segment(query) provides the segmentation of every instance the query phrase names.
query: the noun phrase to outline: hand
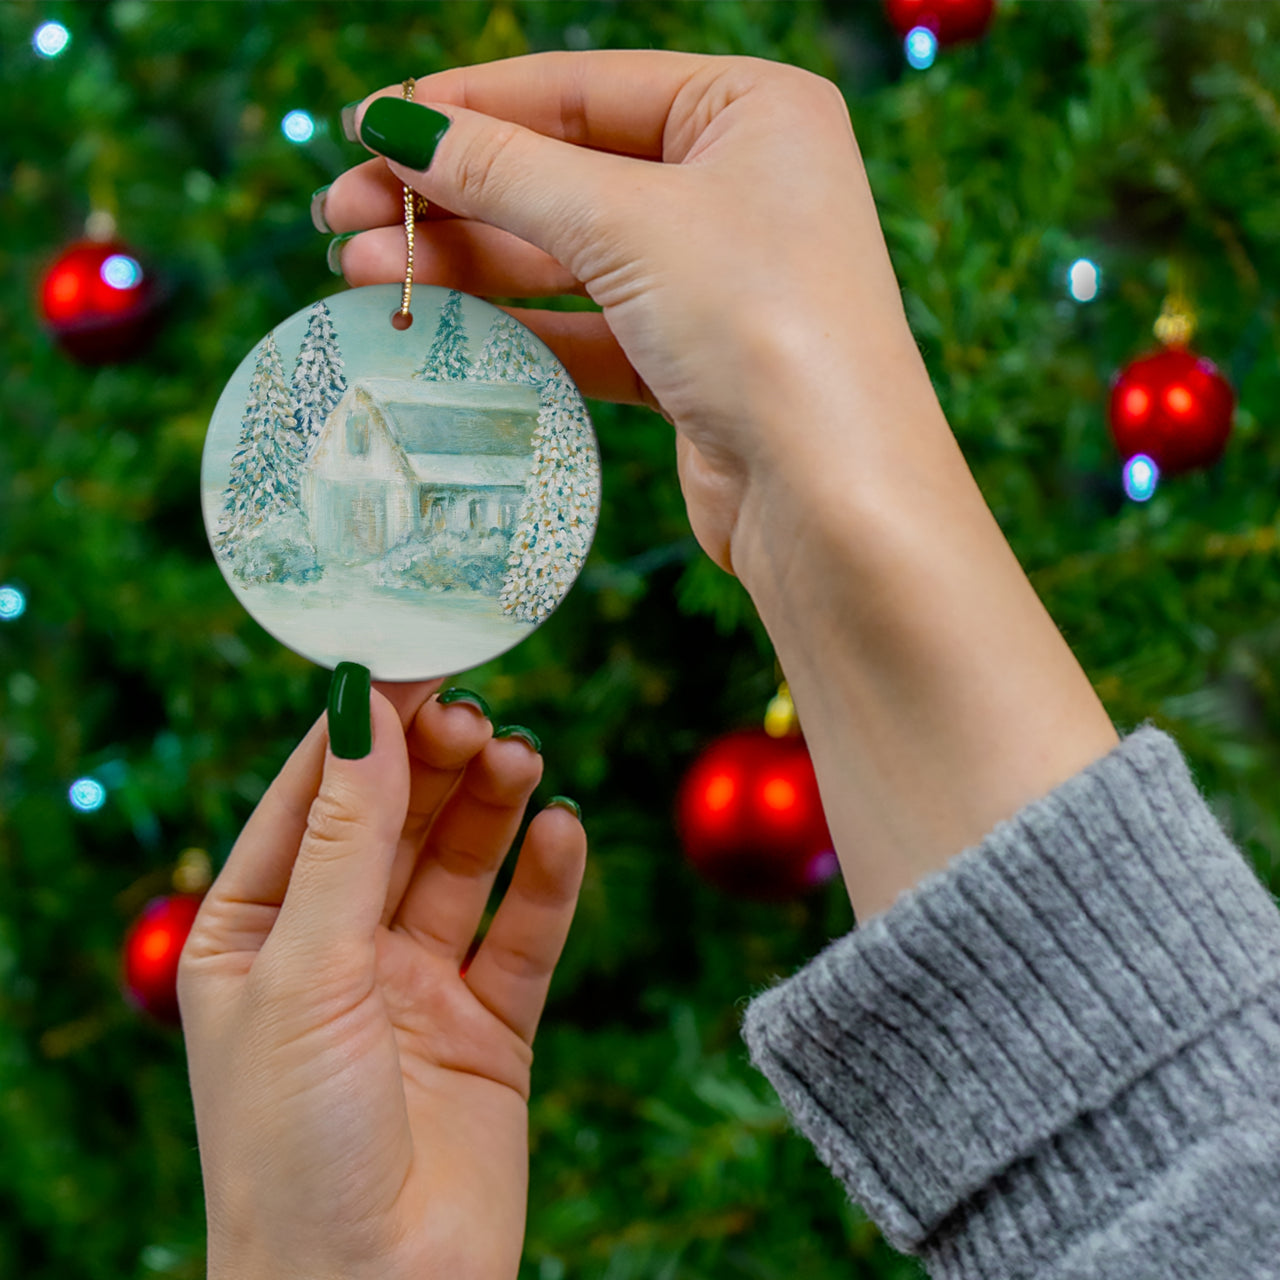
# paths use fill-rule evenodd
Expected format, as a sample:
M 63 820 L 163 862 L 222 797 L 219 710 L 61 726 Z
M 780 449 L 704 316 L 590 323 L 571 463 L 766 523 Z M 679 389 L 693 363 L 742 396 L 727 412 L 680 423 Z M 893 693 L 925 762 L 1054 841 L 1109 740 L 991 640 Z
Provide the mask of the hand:
M 553 970 L 568 932 L 585 863 L 585 835 L 575 816 L 559 806 L 542 811 L 530 825 L 510 886 L 471 965 L 460 975 L 497 872 L 541 774 L 541 757 L 519 737 L 496 739 L 485 715 L 462 702 L 446 706 L 427 696 L 435 686 L 389 687 L 400 708 L 372 692 L 372 751 L 360 760 L 334 757 L 323 717 L 302 741 L 260 803 L 202 905 L 182 956 L 178 986 L 205 1185 L 211 1279 L 376 1277 L 380 1280 L 511 1280 L 519 1268 L 527 1195 L 527 1118 L 532 1044 Z
M 636 51 L 541 55 L 449 71 L 418 80 L 414 99 L 449 118 L 436 147 L 417 145 L 416 168 L 378 158 L 338 177 L 322 207 L 334 231 L 367 230 L 344 245 L 341 266 L 353 285 L 398 280 L 404 270 L 401 183 L 407 183 L 449 214 L 418 225 L 417 276 L 479 294 L 531 297 L 581 291 L 601 305 L 601 314 L 517 312 L 559 355 L 587 395 L 657 404 L 676 426 L 678 468 L 692 526 L 703 548 L 749 590 L 787 675 L 813 759 L 829 825 L 856 913 L 864 918 L 1114 746 L 1117 735 L 1080 666 L 1024 575 L 957 448 L 908 324 L 846 108 L 834 85 L 795 68 L 748 59 Z M 367 98 L 352 121 L 385 158 L 416 128 L 419 144 L 435 141 L 441 119 L 419 105 L 382 102 L 369 131 Z
M 436 108 L 451 120 L 426 171 L 377 158 L 339 176 L 324 198 L 323 216 L 334 231 L 366 230 L 342 246 L 341 267 L 351 284 L 390 282 L 404 277 L 403 181 L 451 215 L 419 223 L 415 249 L 416 278 L 481 295 L 530 297 L 587 293 L 603 313 L 514 310 L 560 357 L 587 396 L 658 406 L 676 427 L 679 470 L 693 531 L 712 558 L 748 581 L 759 521 L 741 535 L 740 515 L 747 502 L 772 511 L 788 476 L 829 474 L 837 459 L 853 459 L 839 474 L 868 474 L 887 420 L 901 420 L 904 401 L 937 403 L 906 319 L 844 100 L 832 83 L 793 67 L 756 60 L 645 51 L 539 55 L 443 72 L 417 81 L 415 102 Z M 421 105 L 394 103 L 408 124 L 429 139 L 435 118 Z M 373 96 L 399 98 L 398 87 Z M 355 113 L 361 123 L 372 98 Z

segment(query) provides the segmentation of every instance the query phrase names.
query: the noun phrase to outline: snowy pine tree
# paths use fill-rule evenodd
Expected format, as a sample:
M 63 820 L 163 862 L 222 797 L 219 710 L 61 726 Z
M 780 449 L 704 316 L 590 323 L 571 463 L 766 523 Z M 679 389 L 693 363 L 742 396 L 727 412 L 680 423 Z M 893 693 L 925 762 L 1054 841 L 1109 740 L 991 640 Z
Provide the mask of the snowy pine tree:
M 500 313 L 491 326 L 480 353 L 470 373 L 471 378 L 485 381 L 540 385 L 548 376 L 540 355 L 535 347 L 532 336 L 526 328 L 506 313 Z
M 537 428 L 533 437 L 533 463 L 507 559 L 507 570 L 499 600 L 505 612 L 521 621 L 540 622 L 554 610 L 568 590 L 586 558 L 597 517 L 600 492 L 599 462 L 582 398 L 562 368 L 544 382 Z
M 470 364 L 461 308 L 461 292 L 451 290 L 442 308 L 433 341 L 421 367 L 413 374 L 415 378 L 436 381 L 462 380 L 467 378 Z
M 329 310 L 323 301 L 317 301 L 310 310 L 307 330 L 302 342 L 295 365 L 291 385 L 300 461 L 304 461 L 310 456 L 325 420 L 347 389 L 343 359 Z
M 298 440 L 293 411 L 274 334 L 269 334 L 263 341 L 246 400 L 239 446 L 232 459 L 220 533 L 221 546 L 234 555 L 236 548 L 274 515 L 298 508 Z

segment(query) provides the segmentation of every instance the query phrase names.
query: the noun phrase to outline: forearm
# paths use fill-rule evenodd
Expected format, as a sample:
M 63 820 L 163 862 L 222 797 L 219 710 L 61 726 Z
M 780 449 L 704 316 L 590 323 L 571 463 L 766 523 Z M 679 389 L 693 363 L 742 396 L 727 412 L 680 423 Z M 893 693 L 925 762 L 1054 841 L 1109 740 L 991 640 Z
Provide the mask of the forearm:
M 872 390 L 835 378 L 807 392 L 807 421 L 847 421 L 847 430 L 810 432 L 748 487 L 733 545 L 734 566 L 757 605 L 789 681 L 819 780 L 824 806 L 855 912 L 865 920 L 993 828 L 1109 751 L 1119 739 L 1087 677 L 1033 589 L 974 482 L 913 346 L 889 350 Z M 783 413 L 781 388 L 773 413 Z

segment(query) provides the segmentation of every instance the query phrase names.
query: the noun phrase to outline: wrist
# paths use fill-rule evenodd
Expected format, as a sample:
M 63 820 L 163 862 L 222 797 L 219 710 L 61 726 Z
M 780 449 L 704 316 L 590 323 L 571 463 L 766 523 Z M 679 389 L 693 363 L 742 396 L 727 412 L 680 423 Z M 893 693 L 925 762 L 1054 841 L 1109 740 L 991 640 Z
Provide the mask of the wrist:
M 847 393 L 845 417 L 829 402 L 830 421 L 848 423 L 843 433 L 828 432 L 824 458 L 804 444 L 747 486 L 733 543 L 734 567 L 756 604 L 787 676 L 815 766 L 830 827 L 857 917 L 876 913 L 1031 801 L 1046 794 L 1114 747 L 1118 737 L 1092 686 L 1022 570 L 968 469 L 930 387 L 886 376 L 876 393 Z

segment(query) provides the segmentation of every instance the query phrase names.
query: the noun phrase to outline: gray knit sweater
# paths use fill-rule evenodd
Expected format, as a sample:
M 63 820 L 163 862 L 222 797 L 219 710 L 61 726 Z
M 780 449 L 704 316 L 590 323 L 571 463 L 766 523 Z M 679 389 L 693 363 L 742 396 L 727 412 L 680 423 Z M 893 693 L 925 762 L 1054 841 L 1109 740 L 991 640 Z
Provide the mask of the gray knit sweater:
M 821 1157 L 897 1248 L 921 1254 L 938 1280 L 1101 1280 L 1207 1280 L 1280 1278 L 1280 912 L 1201 798 L 1176 741 L 1148 723 L 1088 768 L 993 830 L 984 841 L 748 1006 L 743 1032 L 753 1058 Z

